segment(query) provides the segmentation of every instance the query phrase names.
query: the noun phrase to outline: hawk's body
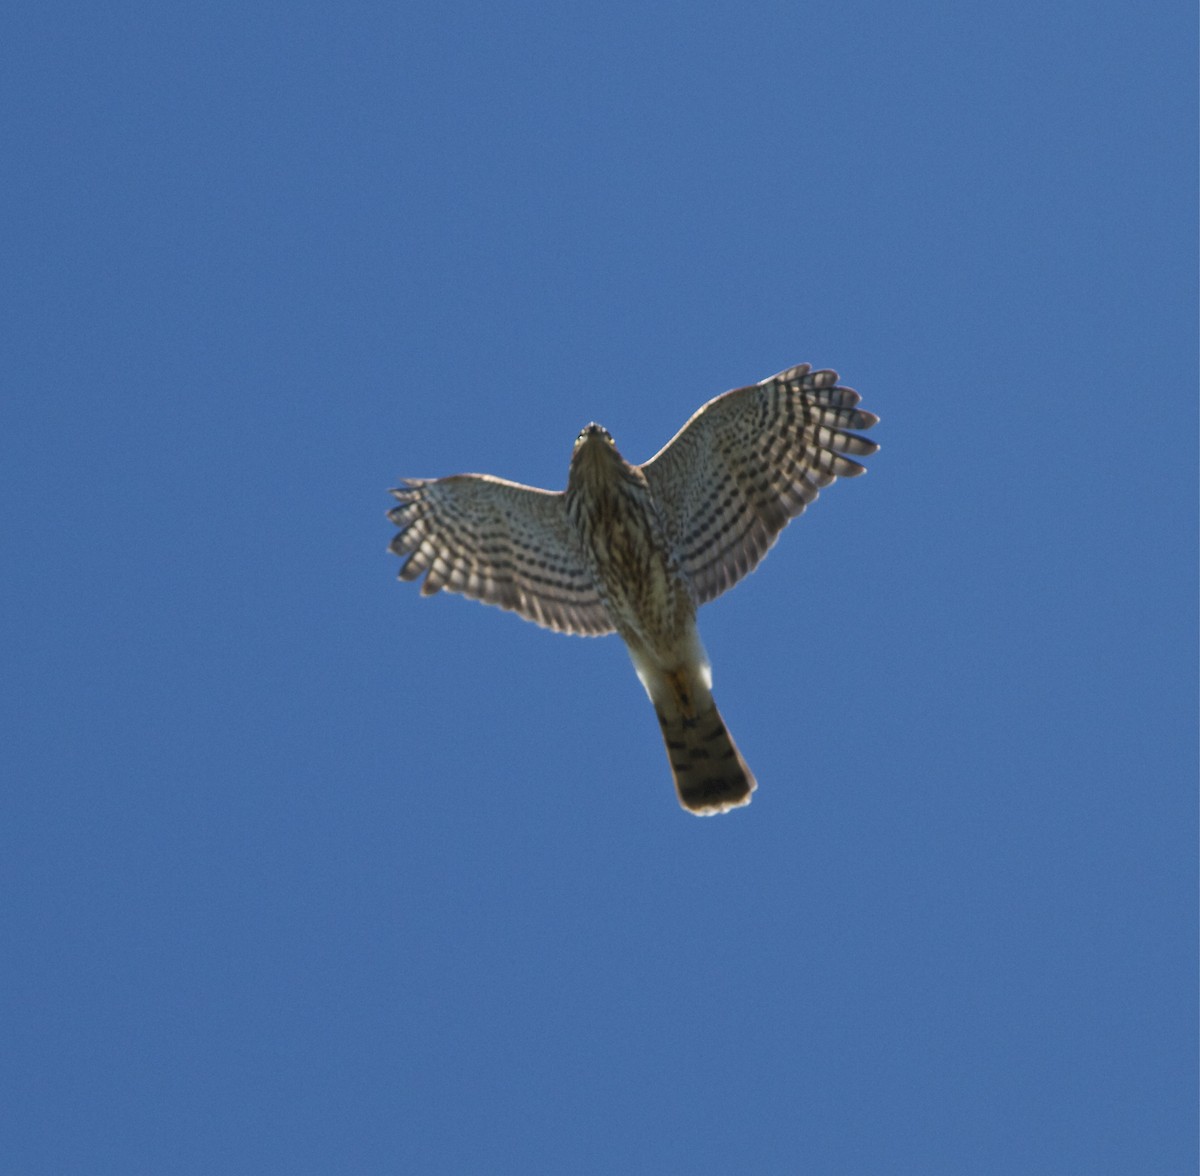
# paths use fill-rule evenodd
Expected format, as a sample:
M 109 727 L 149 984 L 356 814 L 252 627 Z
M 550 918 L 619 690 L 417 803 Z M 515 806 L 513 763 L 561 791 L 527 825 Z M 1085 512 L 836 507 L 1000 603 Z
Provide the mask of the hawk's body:
M 730 738 L 711 696 L 711 671 L 695 624 L 696 602 L 665 530 L 659 508 L 644 472 L 625 463 L 605 431 L 592 424 L 577 440 L 566 492 L 566 513 L 582 543 L 583 555 L 612 623 L 625 642 L 639 677 L 656 708 L 681 802 L 693 812 L 716 812 L 747 803 L 756 783 Z
M 546 627 L 582 635 L 619 632 L 658 714 L 682 805 L 696 813 L 717 813 L 747 803 L 756 784 L 724 726 L 711 695 L 711 671 L 695 624 L 696 608 L 729 588 L 757 565 L 784 526 L 838 476 L 855 476 L 865 469 L 850 457 L 870 455 L 878 446 L 848 430 L 870 428 L 878 418 L 857 408 L 858 393 L 837 385 L 837 374 L 800 365 L 761 383 L 719 396 L 701 409 L 657 456 L 638 468 L 623 460 L 606 431 L 592 424 L 576 440 L 566 492 L 556 494 L 481 475 L 461 475 L 435 480 L 411 480 L 393 493 L 401 504 L 389 516 L 400 529 L 391 550 L 409 557 L 399 575 L 408 580 L 427 573 L 422 592 L 456 591 L 515 611 Z

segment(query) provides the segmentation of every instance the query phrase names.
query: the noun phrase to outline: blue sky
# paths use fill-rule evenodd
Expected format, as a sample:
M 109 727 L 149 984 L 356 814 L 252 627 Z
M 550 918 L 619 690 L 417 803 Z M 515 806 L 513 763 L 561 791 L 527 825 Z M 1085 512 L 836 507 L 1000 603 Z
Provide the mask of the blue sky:
M 3 17 L 5 382 L 0 431 L 7 589 L 2 641 L 2 1167 L 20 1173 L 1177 1173 L 1196 1167 L 1195 14 L 1184 4 L 408 4 L 248 3 L 9 7 Z M 477 470 L 560 489 L 578 428 L 598 419 L 632 460 L 645 460 L 709 397 L 803 361 L 837 369 L 882 419 L 868 477 L 831 487 L 746 583 L 699 614 L 723 714 L 761 785 L 749 810 L 700 821 L 677 808 L 655 719 L 618 641 L 563 638 L 476 604 L 397 583 L 385 514 L 396 479 Z

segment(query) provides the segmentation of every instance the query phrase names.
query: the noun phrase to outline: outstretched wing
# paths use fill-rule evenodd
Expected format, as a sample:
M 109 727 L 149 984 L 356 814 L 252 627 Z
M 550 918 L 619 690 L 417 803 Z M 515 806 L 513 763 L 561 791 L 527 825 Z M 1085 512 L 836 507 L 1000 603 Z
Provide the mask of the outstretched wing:
M 433 480 L 411 479 L 391 492 L 400 502 L 387 516 L 401 530 L 389 547 L 395 554 L 408 557 L 398 574 L 402 580 L 413 580 L 426 573 L 421 593 L 432 594 L 443 588 L 516 612 L 542 626 L 567 633 L 595 635 L 611 632 L 613 628 L 583 560 L 566 517 L 563 494 L 541 490 L 489 476 L 469 474 Z
M 864 472 L 864 467 L 852 458 L 873 455 L 879 445 L 848 430 L 871 428 L 879 418 L 857 408 L 859 393 L 838 385 L 836 371 L 811 371 L 809 365 L 799 365 L 750 387 L 730 391 L 706 403 L 656 456 L 641 467 L 662 513 L 667 532 L 701 604 L 714 599 L 757 567 L 783 528 L 838 477 L 854 477 Z

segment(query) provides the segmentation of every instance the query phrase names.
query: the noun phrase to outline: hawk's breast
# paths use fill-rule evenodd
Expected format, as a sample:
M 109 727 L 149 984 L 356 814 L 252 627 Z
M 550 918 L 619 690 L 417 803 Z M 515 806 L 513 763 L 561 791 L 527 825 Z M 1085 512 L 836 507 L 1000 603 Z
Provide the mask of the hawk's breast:
M 671 549 L 647 483 L 641 474 L 627 467 L 620 477 L 588 480 L 568 493 L 568 512 L 577 527 L 587 561 L 614 625 L 623 636 L 655 649 L 667 648 L 692 626 L 694 607 L 687 583 Z

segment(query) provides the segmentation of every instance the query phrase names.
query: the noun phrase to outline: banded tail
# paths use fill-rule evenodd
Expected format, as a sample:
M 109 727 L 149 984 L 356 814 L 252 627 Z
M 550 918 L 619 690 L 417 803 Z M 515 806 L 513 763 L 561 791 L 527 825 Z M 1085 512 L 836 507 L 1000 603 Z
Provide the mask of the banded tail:
M 748 804 L 757 785 L 754 777 L 734 743 L 707 687 L 689 691 L 681 675 L 669 675 L 672 697 L 655 703 L 681 806 L 698 815 L 712 815 Z

